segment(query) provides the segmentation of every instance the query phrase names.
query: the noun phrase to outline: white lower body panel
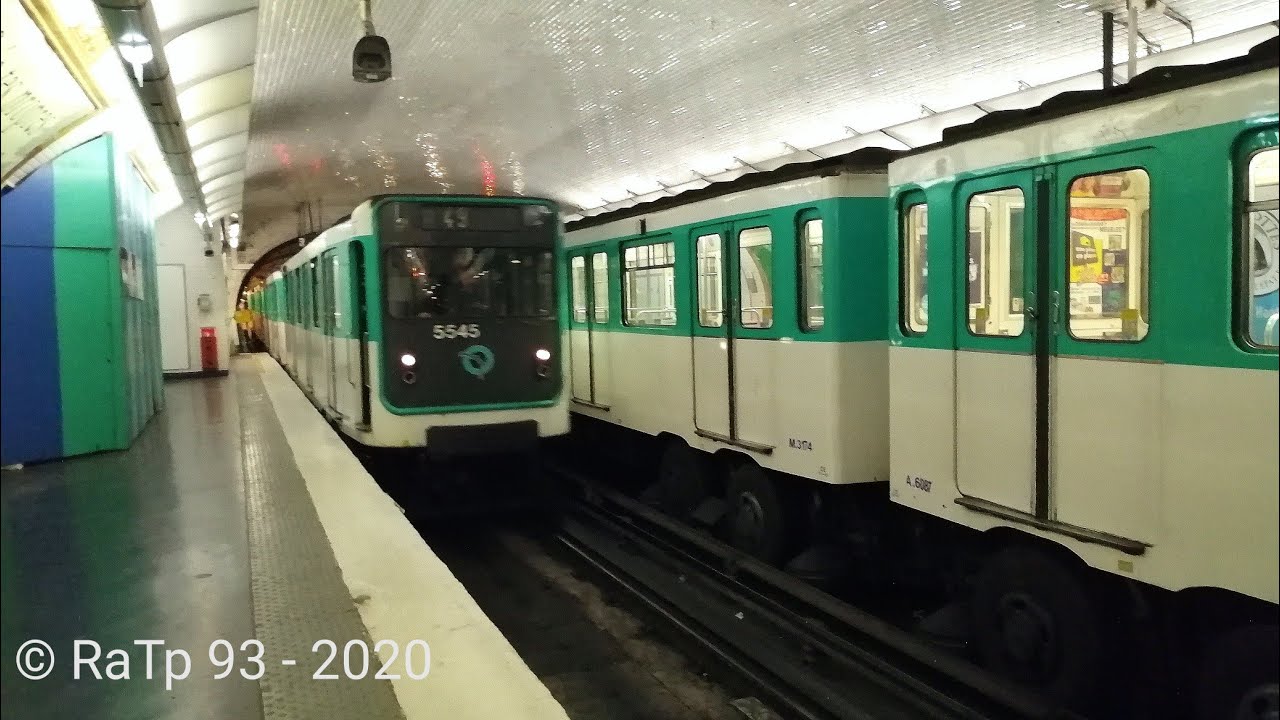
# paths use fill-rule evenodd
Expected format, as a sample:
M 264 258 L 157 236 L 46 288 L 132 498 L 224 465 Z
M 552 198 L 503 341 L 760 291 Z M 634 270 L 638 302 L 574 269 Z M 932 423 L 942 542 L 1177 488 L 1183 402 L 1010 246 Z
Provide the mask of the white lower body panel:
M 745 450 L 733 444 L 700 435 L 698 430 L 728 436 L 728 378 L 724 359 L 729 345 L 723 338 L 671 336 L 638 332 L 596 332 L 591 347 L 613 361 L 608 366 L 608 409 L 575 403 L 574 412 L 652 435 L 667 433 L 679 436 L 694 447 L 710 452 L 729 450 L 749 454 L 760 466 L 828 483 L 841 484 L 883 481 L 888 477 L 888 445 L 884 419 L 887 413 L 886 342 L 833 343 L 738 339 L 734 343 L 736 369 L 735 396 L 739 438 L 772 449 L 768 454 Z M 573 329 L 571 342 L 585 346 L 585 330 Z
M 964 507 L 954 502 L 963 495 L 1026 511 L 1034 495 L 1034 416 L 1029 432 L 1022 409 L 1034 405 L 1034 384 L 1028 384 L 1018 357 L 894 346 L 890 351 L 890 494 L 893 501 L 980 531 L 1006 526 L 1044 537 L 1071 549 L 1091 566 L 1172 590 L 1201 586 L 1226 588 L 1275 603 L 1278 598 L 1280 474 L 1277 470 L 1278 374 L 1273 371 L 1055 357 L 1051 365 L 1049 520 L 1148 544 L 1139 556 Z

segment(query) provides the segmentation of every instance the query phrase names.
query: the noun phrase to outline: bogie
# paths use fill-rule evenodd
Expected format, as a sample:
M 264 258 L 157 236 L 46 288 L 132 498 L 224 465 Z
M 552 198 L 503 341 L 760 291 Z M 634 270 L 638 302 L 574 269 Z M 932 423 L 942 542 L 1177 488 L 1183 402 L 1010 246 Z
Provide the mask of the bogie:
M 715 483 L 714 466 L 705 455 L 676 437 L 665 440 L 658 469 L 658 490 L 660 502 L 666 512 L 682 520 L 688 520 L 703 502 L 712 494 Z
M 730 466 L 725 494 L 726 508 L 724 523 L 729 543 L 768 563 L 778 565 L 789 559 L 787 554 L 793 547 L 794 510 L 788 496 L 765 471 L 753 462 L 739 459 Z
M 1272 720 L 1280 715 L 1280 685 L 1276 682 L 1280 671 L 1280 628 L 1272 624 L 1238 627 L 1216 634 L 1206 648 L 1196 682 L 1196 720 Z
M 1087 707 L 1094 700 L 1102 673 L 1097 672 L 1109 655 L 1105 651 L 1102 601 L 1077 569 L 1041 549 L 1025 545 L 1009 545 L 989 557 L 976 579 L 970 604 L 975 640 L 985 665 L 1038 691 L 1053 700 Z

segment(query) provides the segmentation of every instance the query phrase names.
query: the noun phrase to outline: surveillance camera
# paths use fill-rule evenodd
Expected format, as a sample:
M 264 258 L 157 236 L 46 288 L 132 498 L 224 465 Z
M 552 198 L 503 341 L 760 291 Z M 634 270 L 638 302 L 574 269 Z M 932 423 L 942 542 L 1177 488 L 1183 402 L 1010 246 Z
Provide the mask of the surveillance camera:
M 392 77 L 392 64 L 391 51 L 387 41 L 383 36 L 368 34 L 358 40 L 353 51 L 352 67 L 353 77 L 356 82 L 365 83 L 375 83 L 384 81 Z
M 215 253 L 212 247 L 205 246 L 204 255 L 207 257 L 213 257 Z

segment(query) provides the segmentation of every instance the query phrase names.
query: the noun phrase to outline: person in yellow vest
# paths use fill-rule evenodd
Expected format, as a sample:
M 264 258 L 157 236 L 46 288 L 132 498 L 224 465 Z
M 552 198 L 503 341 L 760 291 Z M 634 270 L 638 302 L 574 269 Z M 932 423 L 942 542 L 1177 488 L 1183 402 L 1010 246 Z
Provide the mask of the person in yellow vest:
M 252 312 L 242 303 L 234 314 L 234 318 L 239 332 L 239 342 L 242 353 L 248 351 L 250 346 L 251 340 Z

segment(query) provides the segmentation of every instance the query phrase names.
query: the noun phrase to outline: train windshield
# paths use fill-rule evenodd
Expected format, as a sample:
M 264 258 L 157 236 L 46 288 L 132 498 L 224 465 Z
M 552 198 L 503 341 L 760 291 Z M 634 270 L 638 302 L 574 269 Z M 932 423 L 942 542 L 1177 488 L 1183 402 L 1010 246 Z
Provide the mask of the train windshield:
M 553 255 L 550 250 L 520 248 L 436 247 L 403 247 L 388 251 L 385 257 L 385 275 L 388 312 L 394 318 L 482 317 L 551 318 L 555 311 Z

